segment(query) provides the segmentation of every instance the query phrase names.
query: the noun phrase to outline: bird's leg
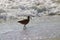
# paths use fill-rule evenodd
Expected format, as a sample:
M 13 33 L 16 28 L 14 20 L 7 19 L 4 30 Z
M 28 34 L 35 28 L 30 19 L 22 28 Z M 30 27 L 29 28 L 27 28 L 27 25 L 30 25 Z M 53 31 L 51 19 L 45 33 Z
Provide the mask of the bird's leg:
M 23 26 L 26 27 L 26 25 Z
M 25 30 L 26 29 L 26 25 L 24 25 L 23 29 Z

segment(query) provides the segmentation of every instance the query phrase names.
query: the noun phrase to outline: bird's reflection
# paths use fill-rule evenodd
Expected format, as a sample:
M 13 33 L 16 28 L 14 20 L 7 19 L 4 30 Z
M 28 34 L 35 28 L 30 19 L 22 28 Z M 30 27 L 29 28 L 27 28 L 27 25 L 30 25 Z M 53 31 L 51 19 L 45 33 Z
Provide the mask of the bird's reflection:
M 23 27 L 23 30 L 26 30 L 27 28 L 28 27 Z

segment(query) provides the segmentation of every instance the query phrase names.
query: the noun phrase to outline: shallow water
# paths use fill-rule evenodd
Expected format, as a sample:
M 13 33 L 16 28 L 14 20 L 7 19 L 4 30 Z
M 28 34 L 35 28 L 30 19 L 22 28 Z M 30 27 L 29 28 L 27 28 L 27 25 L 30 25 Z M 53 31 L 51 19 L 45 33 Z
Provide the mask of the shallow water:
M 1 40 L 53 40 L 57 39 L 55 40 L 60 39 L 60 18 L 59 20 L 60 16 L 54 15 L 56 16 L 47 16 L 37 17 L 33 17 L 30 21 L 28 25 L 26 27 L 28 28 L 25 30 L 23 30 L 23 25 L 18 23 L 17 24 L 17 20 L 12 20 L 4 22 L 6 23 L 1 23 L 0 26 L 0 33 L 1 37 L 0 35 Z

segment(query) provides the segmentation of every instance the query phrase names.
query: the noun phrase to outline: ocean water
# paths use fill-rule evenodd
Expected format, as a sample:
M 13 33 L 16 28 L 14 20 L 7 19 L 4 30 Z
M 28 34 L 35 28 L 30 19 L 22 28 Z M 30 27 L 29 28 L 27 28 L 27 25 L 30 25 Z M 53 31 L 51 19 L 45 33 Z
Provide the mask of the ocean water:
M 49 1 L 45 0 L 16 0 L 18 1 L 14 0 L 0 0 L 0 40 L 60 40 L 60 18 L 59 20 L 60 16 L 60 3 L 58 1 L 60 0 L 47 0 Z M 31 17 L 30 22 L 26 25 L 27 29 L 25 30 L 23 30 L 23 26 L 25 26 L 17 22 L 18 21 L 24 19 L 26 19 L 28 15 L 29 16 Z

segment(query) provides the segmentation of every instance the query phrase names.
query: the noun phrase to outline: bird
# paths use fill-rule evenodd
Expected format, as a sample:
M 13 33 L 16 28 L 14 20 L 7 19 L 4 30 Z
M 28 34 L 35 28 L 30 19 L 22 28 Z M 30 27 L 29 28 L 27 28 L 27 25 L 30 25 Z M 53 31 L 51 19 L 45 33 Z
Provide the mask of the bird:
M 28 16 L 27 19 L 25 19 L 18 21 L 18 23 L 23 24 L 26 29 L 26 25 L 29 23 L 30 19 L 30 16 Z

